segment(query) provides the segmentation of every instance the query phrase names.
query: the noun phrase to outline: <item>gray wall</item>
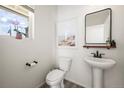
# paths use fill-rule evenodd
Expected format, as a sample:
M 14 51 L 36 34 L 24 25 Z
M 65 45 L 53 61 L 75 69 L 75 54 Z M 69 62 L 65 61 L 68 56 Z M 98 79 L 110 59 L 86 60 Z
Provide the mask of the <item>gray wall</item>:
M 0 87 L 37 87 L 44 83 L 45 77 L 49 70 L 50 69 L 53 67 L 55 58 L 55 25 L 56 11 L 56 7 L 54 6 L 35 6 L 35 32 L 34 30 L 35 36 L 34 34 L 34 39 L 29 39 L 17 40 L 13 38 L 8 37 L 2 38 L 4 37 L 0 37 Z M 29 69 L 25 68 L 25 63 L 28 62 L 33 62 L 31 61 L 35 60 L 39 61 L 38 65 Z
M 105 83 L 104 81 L 105 87 L 124 87 L 124 42 L 123 38 L 124 32 L 124 12 L 124 6 L 58 6 L 58 16 L 57 21 L 68 20 L 72 18 L 75 18 L 78 22 L 78 27 L 76 28 L 80 28 L 77 31 L 77 43 L 78 43 L 76 48 L 57 48 L 57 56 L 65 56 L 72 57 L 73 59 L 72 66 L 70 71 L 66 77 L 66 79 L 67 79 L 81 85 L 86 87 L 90 87 L 92 86 L 91 82 L 91 69 L 84 61 L 84 57 L 89 56 L 93 56 L 89 53 L 97 51 L 98 50 L 102 53 L 106 53 L 104 57 L 114 59 L 117 63 L 117 65 L 111 69 L 109 70 L 104 71 L 104 77 Z M 117 48 L 108 50 L 108 49 L 87 49 L 82 47 L 84 44 L 84 18 L 85 14 L 100 10 L 106 8 L 112 8 L 112 29 L 112 35 L 113 39 L 117 42 Z

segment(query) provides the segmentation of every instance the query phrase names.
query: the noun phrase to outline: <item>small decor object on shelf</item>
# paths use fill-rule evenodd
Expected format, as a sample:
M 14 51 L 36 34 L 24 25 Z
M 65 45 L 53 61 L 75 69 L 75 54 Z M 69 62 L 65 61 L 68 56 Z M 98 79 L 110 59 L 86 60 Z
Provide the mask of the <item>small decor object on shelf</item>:
M 113 39 L 111 42 L 111 46 L 114 47 L 116 47 L 116 43 Z
M 106 41 L 106 46 L 110 46 L 111 43 L 109 37 Z

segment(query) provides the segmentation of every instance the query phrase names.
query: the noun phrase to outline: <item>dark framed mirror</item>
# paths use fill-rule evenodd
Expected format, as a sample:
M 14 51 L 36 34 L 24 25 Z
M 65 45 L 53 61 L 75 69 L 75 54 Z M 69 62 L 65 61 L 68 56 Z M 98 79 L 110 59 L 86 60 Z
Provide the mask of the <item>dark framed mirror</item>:
M 102 10 L 101 10 L 87 14 L 85 16 L 85 39 L 84 37 L 85 41 L 85 45 L 84 47 L 105 48 L 109 48 L 111 47 L 112 37 L 112 12 L 111 8 L 107 8 Z

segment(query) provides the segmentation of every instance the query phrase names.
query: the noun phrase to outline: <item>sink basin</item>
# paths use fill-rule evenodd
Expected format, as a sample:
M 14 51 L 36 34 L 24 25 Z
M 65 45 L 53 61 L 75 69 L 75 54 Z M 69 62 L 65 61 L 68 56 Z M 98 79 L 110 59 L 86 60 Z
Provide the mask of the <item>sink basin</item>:
M 112 67 L 117 63 L 115 61 L 111 59 L 100 58 L 88 57 L 87 57 L 83 60 L 85 60 L 85 62 L 94 67 L 96 67 L 102 69 L 107 69 Z
M 93 82 L 92 80 L 93 84 L 93 87 L 96 88 L 100 88 L 104 87 L 104 80 L 103 76 L 104 78 L 103 74 L 103 70 L 108 69 L 114 66 L 116 63 L 115 61 L 111 59 L 99 58 L 89 57 L 87 57 L 84 59 L 86 63 L 90 65 L 92 68 L 91 67 L 92 71 L 93 75 L 92 73 L 92 78 Z

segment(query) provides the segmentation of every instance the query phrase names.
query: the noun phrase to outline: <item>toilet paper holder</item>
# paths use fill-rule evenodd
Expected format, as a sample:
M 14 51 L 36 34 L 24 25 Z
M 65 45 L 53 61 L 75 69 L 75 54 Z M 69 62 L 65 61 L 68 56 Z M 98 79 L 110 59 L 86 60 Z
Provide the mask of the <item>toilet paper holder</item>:
M 37 64 L 39 63 L 36 61 L 31 62 L 33 63 L 28 63 L 27 61 L 26 66 L 32 67 L 30 66 L 34 65 L 34 63 Z

